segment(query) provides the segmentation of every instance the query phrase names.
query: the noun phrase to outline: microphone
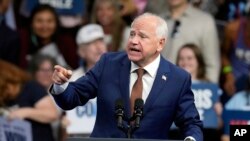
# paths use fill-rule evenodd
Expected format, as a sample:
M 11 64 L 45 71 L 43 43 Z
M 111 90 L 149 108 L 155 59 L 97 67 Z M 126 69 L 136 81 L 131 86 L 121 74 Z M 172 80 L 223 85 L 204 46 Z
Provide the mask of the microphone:
M 123 124 L 124 110 L 124 104 L 122 99 L 120 98 L 121 99 L 117 99 L 115 102 L 115 114 L 117 121 L 117 127 L 122 129 L 123 128 Z
M 134 112 L 135 122 L 134 124 L 135 128 L 139 128 L 140 126 L 140 121 L 143 115 L 143 109 L 144 101 L 140 98 L 139 98 L 135 100 Z

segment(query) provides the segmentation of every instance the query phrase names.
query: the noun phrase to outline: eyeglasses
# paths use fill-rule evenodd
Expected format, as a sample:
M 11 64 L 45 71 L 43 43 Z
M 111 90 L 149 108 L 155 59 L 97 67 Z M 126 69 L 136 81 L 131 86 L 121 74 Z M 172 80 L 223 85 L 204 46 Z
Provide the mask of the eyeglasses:
M 181 22 L 178 20 L 176 20 L 174 24 L 173 29 L 171 34 L 171 38 L 174 38 L 176 35 L 178 33 Z

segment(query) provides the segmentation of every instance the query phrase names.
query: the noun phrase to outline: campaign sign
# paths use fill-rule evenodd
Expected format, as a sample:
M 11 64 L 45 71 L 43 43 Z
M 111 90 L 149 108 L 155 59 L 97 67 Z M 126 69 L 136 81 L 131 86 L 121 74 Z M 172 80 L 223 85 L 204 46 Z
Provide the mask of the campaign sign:
M 32 137 L 31 124 L 29 122 L 21 120 L 11 120 L 11 121 L 6 119 L 6 118 L 0 116 L 0 141 L 32 141 Z
M 67 118 L 69 119 L 70 123 L 70 124 L 67 128 L 67 132 L 70 134 L 89 134 L 92 132 L 95 122 L 97 109 L 96 104 L 96 99 L 97 98 L 89 100 L 84 106 L 79 106 L 77 107 L 72 110 L 66 112 Z
M 192 84 L 192 90 L 194 94 L 195 104 L 200 116 L 200 118 L 203 122 L 203 127 L 206 128 L 217 128 L 218 126 L 218 120 L 217 115 L 214 109 L 214 104 L 218 101 L 219 101 L 220 90 L 217 84 L 211 83 L 199 82 L 201 83 L 196 83 Z M 177 128 L 175 124 L 172 124 L 171 129 L 175 129 Z
M 229 135 L 230 131 L 230 125 L 250 125 L 250 112 L 248 111 L 244 111 L 228 110 L 224 109 L 223 114 L 224 127 L 224 134 L 225 134 Z
M 26 3 L 25 8 L 28 13 L 31 13 L 32 10 L 36 5 L 41 4 L 46 4 L 50 5 L 55 8 L 58 14 L 61 15 L 83 15 L 84 13 L 84 7 L 85 5 L 84 0 L 26 0 Z
M 195 104 L 200 116 L 200 118 L 203 122 L 204 128 L 217 128 L 218 126 L 218 120 L 217 115 L 214 109 L 214 104 L 218 101 L 219 97 L 219 94 L 220 90 L 217 84 L 211 83 L 194 83 L 196 84 L 192 84 L 192 90 L 194 94 Z

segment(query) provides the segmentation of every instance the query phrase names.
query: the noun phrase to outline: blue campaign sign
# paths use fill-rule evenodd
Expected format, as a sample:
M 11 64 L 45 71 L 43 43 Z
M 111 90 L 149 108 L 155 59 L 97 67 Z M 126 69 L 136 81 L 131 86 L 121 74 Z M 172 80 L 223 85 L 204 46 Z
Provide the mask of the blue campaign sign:
M 194 94 L 195 104 L 200 116 L 200 118 L 203 122 L 204 129 L 205 128 L 217 128 L 218 126 L 218 120 L 217 115 L 214 109 L 214 104 L 218 101 L 219 101 L 220 90 L 217 84 L 211 83 L 200 82 L 198 83 L 193 83 L 191 87 Z M 171 127 L 171 129 L 175 129 L 177 128 L 174 123 Z
M 250 125 L 250 112 L 248 111 L 242 111 L 232 110 L 228 110 L 224 109 L 222 117 L 223 117 L 224 125 L 224 134 L 225 134 L 229 135 L 230 133 L 230 125 Z
M 27 121 L 15 119 L 10 121 L 10 120 L 2 116 L 0 116 L 0 141 L 32 141 L 32 128 L 31 124 Z
M 195 104 L 198 111 L 201 119 L 203 122 L 204 128 L 217 128 L 218 126 L 218 120 L 217 115 L 214 109 L 214 105 L 218 100 L 219 102 L 219 94 L 220 90 L 217 84 L 211 83 L 195 83 L 193 84 L 192 85 L 192 90 L 194 94 Z
M 48 4 L 55 8 L 58 14 L 61 15 L 83 15 L 85 11 L 85 1 L 83 0 L 26 0 L 26 3 L 25 8 L 28 13 L 30 13 L 35 6 L 39 4 Z

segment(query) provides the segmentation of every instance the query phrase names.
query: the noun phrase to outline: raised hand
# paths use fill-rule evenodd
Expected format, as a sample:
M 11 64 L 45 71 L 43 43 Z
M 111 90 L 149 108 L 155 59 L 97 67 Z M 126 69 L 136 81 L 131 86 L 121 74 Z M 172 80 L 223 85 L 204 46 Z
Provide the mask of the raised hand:
M 53 82 L 60 85 L 63 84 L 69 80 L 72 75 L 72 71 L 71 70 L 67 70 L 67 69 L 59 65 L 55 65 L 54 67 L 54 71 L 52 77 Z

